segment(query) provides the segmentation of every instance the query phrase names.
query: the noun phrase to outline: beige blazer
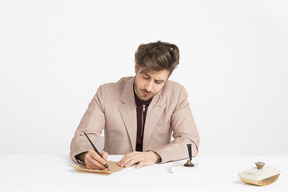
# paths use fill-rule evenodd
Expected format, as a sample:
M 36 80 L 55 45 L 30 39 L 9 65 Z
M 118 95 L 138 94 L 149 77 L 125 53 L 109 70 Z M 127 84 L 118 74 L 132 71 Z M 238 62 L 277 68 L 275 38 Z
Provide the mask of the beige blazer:
M 75 156 L 92 148 L 83 132 L 85 131 L 95 144 L 103 129 L 105 137 L 104 150 L 110 154 L 126 154 L 136 150 L 137 120 L 136 107 L 133 89 L 134 77 L 124 77 L 117 82 L 102 85 L 98 88 L 97 92 L 90 103 L 79 125 L 71 142 L 70 151 L 71 158 L 76 162 Z M 188 153 L 186 144 L 192 143 L 192 150 L 193 156 L 197 156 L 200 139 L 187 99 L 187 92 L 183 86 L 175 82 L 169 80 L 158 94 L 154 96 L 147 112 L 143 140 L 143 151 L 151 150 L 157 152 L 162 159 L 162 163 L 172 161 L 188 158 Z M 171 143 L 171 133 L 174 139 Z

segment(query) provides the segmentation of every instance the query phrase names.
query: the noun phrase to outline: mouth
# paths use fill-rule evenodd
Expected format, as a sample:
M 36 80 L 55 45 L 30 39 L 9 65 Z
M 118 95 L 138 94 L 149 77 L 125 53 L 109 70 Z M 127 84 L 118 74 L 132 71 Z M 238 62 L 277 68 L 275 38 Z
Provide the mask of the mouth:
M 143 96 L 146 97 L 150 95 L 151 93 L 152 92 L 148 92 L 145 90 L 141 90 Z

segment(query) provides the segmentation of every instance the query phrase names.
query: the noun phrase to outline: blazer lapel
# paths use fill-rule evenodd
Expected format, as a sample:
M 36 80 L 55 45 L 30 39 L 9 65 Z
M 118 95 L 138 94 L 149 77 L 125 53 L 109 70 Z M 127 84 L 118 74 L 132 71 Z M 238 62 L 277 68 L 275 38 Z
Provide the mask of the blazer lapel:
M 130 138 L 131 146 L 132 144 L 132 149 L 135 150 L 136 148 L 137 125 L 137 120 L 136 107 L 133 90 L 134 78 L 128 80 L 125 86 L 122 94 L 120 98 L 121 102 L 121 103 L 118 108 L 119 110 L 124 123 L 128 134 Z
M 143 151 L 145 151 L 145 150 L 155 128 L 155 126 L 159 119 L 162 113 L 165 108 L 166 104 L 161 98 L 161 92 L 154 96 L 150 105 L 147 112 L 145 126 L 144 130 L 143 147 Z

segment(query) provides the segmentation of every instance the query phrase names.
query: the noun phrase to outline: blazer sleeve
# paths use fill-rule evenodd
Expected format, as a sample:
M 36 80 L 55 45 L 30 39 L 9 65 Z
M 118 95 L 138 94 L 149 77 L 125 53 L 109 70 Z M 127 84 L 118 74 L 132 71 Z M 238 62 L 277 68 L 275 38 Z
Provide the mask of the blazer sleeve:
M 168 144 L 153 150 L 154 151 L 159 154 L 162 160 L 161 163 L 164 163 L 170 161 L 174 161 L 188 158 L 189 156 L 187 148 L 187 144 L 192 144 L 192 156 L 194 157 L 198 154 L 199 148 L 200 138 L 198 132 L 188 101 L 188 95 L 184 87 L 182 87 L 181 91 L 179 91 L 178 101 L 176 107 L 173 112 L 171 119 L 171 124 L 173 135 L 174 140 Z
M 84 132 L 89 136 L 90 140 L 95 144 L 97 140 L 105 126 L 104 106 L 105 100 L 105 91 L 103 86 L 100 86 L 97 91 L 97 92 L 89 104 L 88 108 L 83 116 L 71 142 L 70 147 L 70 155 L 71 159 L 75 161 L 77 163 L 79 163 L 75 157 L 77 155 L 81 153 L 89 151 L 91 149 L 93 149 L 87 138 L 85 137 Z

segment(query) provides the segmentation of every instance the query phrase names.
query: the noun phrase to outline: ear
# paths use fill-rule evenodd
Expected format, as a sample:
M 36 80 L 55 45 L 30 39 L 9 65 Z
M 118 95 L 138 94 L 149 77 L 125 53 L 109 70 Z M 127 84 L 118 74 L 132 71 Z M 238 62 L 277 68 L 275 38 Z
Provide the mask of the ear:
M 136 75 L 139 68 L 138 64 L 135 64 L 135 73 Z

